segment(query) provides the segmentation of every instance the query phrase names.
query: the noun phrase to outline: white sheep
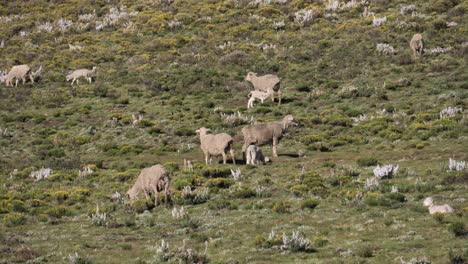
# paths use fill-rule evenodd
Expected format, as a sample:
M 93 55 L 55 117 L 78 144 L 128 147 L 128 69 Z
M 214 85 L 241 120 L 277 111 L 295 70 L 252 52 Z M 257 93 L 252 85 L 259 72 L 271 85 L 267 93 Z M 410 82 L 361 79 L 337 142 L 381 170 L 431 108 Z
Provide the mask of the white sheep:
M 271 97 L 273 103 L 274 101 L 274 92 L 276 91 L 278 95 L 278 104 L 281 104 L 282 94 L 280 87 L 280 79 L 275 75 L 269 74 L 261 76 L 257 76 L 257 74 L 252 72 L 250 72 L 246 75 L 245 80 L 251 82 L 254 87 L 255 90 L 266 92 L 272 92 L 270 93 Z
M 136 127 L 143 119 L 143 115 L 138 115 L 138 116 L 134 114 L 132 114 L 132 120 L 133 118 L 132 125 L 134 127 Z
M 418 33 L 419 34 L 414 34 L 409 44 L 412 51 L 414 57 L 423 55 L 424 49 L 424 44 L 422 35 Z
M 92 69 L 93 70 L 83 69 L 79 69 L 74 71 L 65 77 L 67 82 L 71 80 L 72 81 L 71 85 L 73 85 L 76 80 L 77 85 L 78 83 L 78 79 L 82 77 L 86 79 L 90 84 L 92 81 L 92 76 L 95 72 L 97 68 L 95 65 Z
M 235 158 L 233 144 L 234 146 L 234 141 L 232 137 L 226 133 L 214 134 L 207 134 L 207 132 L 211 130 L 203 127 L 195 131 L 200 134 L 200 141 L 201 145 L 200 146 L 205 156 L 205 161 L 206 165 L 211 164 L 211 156 L 215 156 L 222 155 L 223 159 L 223 164 L 227 164 L 227 157 L 226 153 L 229 151 L 234 165 L 235 163 Z
M 6 81 L 7 73 L 8 75 L 7 71 L 0 70 L 0 83 L 4 83 Z
M 298 125 L 298 123 L 292 115 L 286 115 L 281 121 L 262 124 L 258 124 L 254 125 L 246 126 L 241 129 L 244 139 L 244 143 L 242 149 L 244 153 L 248 146 L 252 144 L 261 146 L 267 144 L 272 143 L 272 148 L 273 156 L 278 158 L 277 151 L 277 145 L 282 137 L 287 131 L 289 127 Z
M 423 201 L 423 205 L 429 209 L 429 212 L 431 215 L 437 213 L 452 213 L 455 211 L 454 208 L 447 204 L 441 205 L 434 205 L 432 197 L 428 197 Z
M 258 146 L 252 144 L 248 146 L 245 152 L 246 158 L 246 164 L 257 165 L 264 164 L 270 161 L 270 159 L 269 158 L 264 156 L 261 150 Z
M 260 100 L 263 105 L 264 100 L 268 98 L 271 94 L 271 93 L 269 90 L 268 92 L 258 91 L 254 90 L 256 91 L 251 91 L 248 95 L 248 96 L 250 99 L 248 101 L 247 108 L 253 108 L 255 100 L 258 99 Z
M 155 165 L 148 168 L 143 169 L 141 172 L 132 188 L 127 191 L 127 197 L 129 197 L 131 202 L 138 198 L 141 193 L 144 193 L 146 199 L 150 199 L 150 194 L 153 193 L 155 198 L 155 206 L 158 206 L 159 192 L 163 190 L 165 197 L 165 205 L 167 205 L 168 196 L 169 192 L 170 180 L 170 174 L 165 170 L 164 166 L 160 165 Z
M 26 83 L 26 79 L 28 76 L 32 83 L 34 83 L 34 77 L 30 67 L 27 65 L 17 65 L 12 67 L 12 68 L 8 73 L 5 78 L 5 85 L 8 86 L 13 86 L 13 80 L 17 80 L 15 82 L 15 88 L 18 84 L 18 81 L 21 79 L 24 85 Z

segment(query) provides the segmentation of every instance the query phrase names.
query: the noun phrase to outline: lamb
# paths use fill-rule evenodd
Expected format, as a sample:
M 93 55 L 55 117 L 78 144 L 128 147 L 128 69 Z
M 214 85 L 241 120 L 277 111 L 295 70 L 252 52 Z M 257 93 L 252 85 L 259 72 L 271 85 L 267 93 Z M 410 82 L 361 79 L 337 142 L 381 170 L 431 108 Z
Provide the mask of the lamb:
M 248 95 L 248 96 L 250 99 L 248 101 L 247 108 L 253 108 L 254 102 L 257 99 L 259 99 L 263 105 L 264 100 L 270 96 L 271 94 L 271 92 L 255 91 L 251 91 Z
M 222 155 L 223 159 L 223 164 L 227 164 L 227 156 L 226 154 L 229 150 L 232 160 L 233 164 L 236 164 L 233 145 L 234 145 L 234 140 L 229 134 L 225 133 L 216 134 L 212 135 L 206 133 L 211 130 L 204 127 L 202 127 L 195 131 L 200 134 L 201 148 L 205 156 L 205 161 L 206 165 L 211 164 L 211 156 L 215 156 Z
M 72 80 L 71 86 L 72 85 L 73 85 L 76 80 L 77 85 L 78 83 L 78 79 L 82 77 L 84 77 L 90 84 L 92 81 L 92 77 L 91 77 L 95 72 L 97 68 L 95 65 L 92 69 L 93 70 L 83 69 L 79 69 L 74 71 L 65 77 L 67 82 L 71 80 Z
M 8 75 L 7 71 L 4 71 L 0 70 L 0 83 L 4 83 L 6 81 L 7 73 Z
M 246 150 L 246 164 L 257 165 L 263 164 L 263 165 L 270 161 L 269 158 L 264 156 L 261 150 L 258 146 L 252 144 L 248 146 Z
M 266 92 L 270 92 L 271 96 L 272 102 L 274 102 L 274 92 L 276 91 L 278 95 L 279 105 L 281 104 L 282 94 L 281 90 L 280 89 L 280 79 L 275 75 L 269 74 L 261 76 L 257 76 L 257 74 L 252 72 L 250 72 L 246 75 L 245 80 L 251 82 L 253 85 L 255 90 L 260 91 Z
M 412 51 L 414 57 L 422 55 L 424 51 L 424 46 L 423 39 L 422 35 L 418 33 L 413 36 L 409 44 Z
M 168 198 L 170 182 L 170 174 L 165 170 L 164 166 L 160 165 L 155 165 L 148 168 L 144 168 L 141 172 L 137 179 L 135 183 L 127 192 L 127 197 L 129 197 L 131 202 L 135 201 L 141 193 L 144 193 L 146 199 L 150 199 L 150 194 L 153 193 L 155 200 L 155 206 L 159 205 L 158 204 L 159 192 L 162 191 L 164 192 L 165 206 L 167 206 L 167 202 Z
M 428 197 L 423 201 L 423 205 L 429 209 L 429 212 L 431 215 L 437 213 L 452 213 L 454 212 L 454 208 L 447 204 L 441 205 L 434 205 L 432 197 Z
M 12 86 L 13 88 L 13 80 L 15 80 L 16 78 L 15 87 L 17 87 L 20 78 L 23 82 L 24 85 L 26 83 L 26 79 L 28 76 L 32 83 L 34 83 L 34 77 L 29 66 L 27 65 L 15 65 L 17 66 L 13 66 L 6 76 L 5 83 L 6 86 Z
M 289 127 L 299 125 L 292 115 L 287 115 L 281 121 L 262 124 L 252 125 L 247 126 L 243 127 L 241 131 L 243 135 L 244 139 L 244 144 L 242 148 L 244 154 L 249 145 L 253 144 L 259 146 L 267 144 L 272 143 L 272 149 L 274 157 L 278 157 L 277 152 L 277 146 L 284 133 L 288 130 Z

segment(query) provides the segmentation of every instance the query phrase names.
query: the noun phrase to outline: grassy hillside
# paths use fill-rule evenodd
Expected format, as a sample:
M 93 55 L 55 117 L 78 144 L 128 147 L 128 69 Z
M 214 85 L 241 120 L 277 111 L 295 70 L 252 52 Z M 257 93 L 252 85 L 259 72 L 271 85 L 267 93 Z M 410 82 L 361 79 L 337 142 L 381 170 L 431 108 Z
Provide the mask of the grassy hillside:
M 449 170 L 449 159 L 468 161 L 467 127 L 467 2 L 461 0 L 338 2 L 303 0 L 196 0 L 141 0 L 135 1 L 91 0 L 37 1 L 0 1 L 0 69 L 10 69 L 13 65 L 28 64 L 34 71 L 43 65 L 41 81 L 14 87 L 0 87 L 0 263 L 196 263 L 351 263 L 400 263 L 400 259 L 414 263 L 466 263 L 468 259 L 468 221 L 467 169 Z M 242 127 L 252 121 L 268 122 L 282 119 L 292 113 L 301 124 L 291 129 L 278 145 L 279 157 L 264 166 L 214 164 L 206 167 L 195 130 L 205 125 L 215 133 L 225 132 L 235 136 L 237 159 L 241 163 Z M 153 208 L 151 201 L 140 200 L 131 205 L 124 194 L 133 184 L 141 169 L 159 163 L 172 171 L 171 206 Z M 284 99 L 280 106 L 269 101 L 247 110 L 247 95 L 252 86 L 243 79 L 249 71 L 280 76 Z M 98 66 L 94 82 L 71 86 L 64 78 L 71 70 Z M 455 214 L 431 216 L 421 202 L 431 195 L 437 204 L 449 204 L 455 208 Z M 378 185 L 368 185 L 376 165 L 399 165 L 398 172 L 393 177 L 378 180 Z M 415 33 L 423 34 L 426 54 L 417 58 L 413 56 L 408 43 Z M 42 168 L 53 170 L 47 179 L 36 181 L 30 175 Z M 295 232 L 303 238 L 302 243 L 285 243 Z M 182 207 L 187 211 L 186 216 L 173 217 L 172 209 Z M 183 170 L 183 159 L 194 161 L 194 171 Z M 242 180 L 234 180 L 229 170 L 241 168 Z M 143 115 L 143 120 L 133 127 L 131 115 Z M 449 107 L 457 110 L 444 119 L 440 113 Z M 263 152 L 271 157 L 271 146 L 263 146 Z M 94 172 L 88 175 L 80 175 L 87 167 Z M 376 16 L 362 14 L 366 8 Z M 163 239 L 170 247 L 160 246 Z

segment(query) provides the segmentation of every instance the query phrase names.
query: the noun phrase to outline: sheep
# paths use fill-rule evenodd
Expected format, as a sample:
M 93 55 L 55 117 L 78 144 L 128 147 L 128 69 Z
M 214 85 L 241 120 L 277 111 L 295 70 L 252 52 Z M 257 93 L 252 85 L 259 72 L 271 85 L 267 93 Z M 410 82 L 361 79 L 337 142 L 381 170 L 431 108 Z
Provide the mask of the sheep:
M 206 133 L 211 130 L 204 127 L 202 127 L 195 132 L 199 133 L 201 146 L 200 146 L 205 156 L 205 161 L 206 165 L 211 164 L 211 156 L 222 155 L 223 159 L 223 164 L 226 164 L 227 160 L 227 156 L 226 154 L 229 150 L 232 160 L 233 164 L 236 164 L 233 145 L 234 145 L 234 140 L 229 134 L 225 133 L 216 134 L 212 135 Z
M 409 44 L 412 51 L 414 57 L 422 55 L 424 51 L 424 46 L 423 39 L 422 35 L 418 33 L 413 36 Z
M 271 92 L 270 91 L 266 92 L 260 91 L 251 91 L 248 95 L 248 96 L 250 99 L 248 101 L 247 108 L 253 108 L 254 102 L 257 99 L 259 99 L 263 105 L 264 100 L 270 96 L 271 94 Z
M 7 73 L 8 75 L 7 71 L 0 70 L 0 83 L 4 83 L 6 81 Z
M 263 164 L 263 165 L 270 161 L 269 158 L 264 156 L 261 150 L 258 146 L 252 144 L 248 146 L 246 150 L 246 164 L 257 165 Z
M 128 190 L 126 194 L 132 203 L 136 200 L 141 193 L 144 193 L 146 199 L 150 199 L 150 194 L 153 193 L 155 198 L 155 206 L 159 205 L 158 204 L 159 192 L 162 191 L 164 192 L 165 206 L 167 206 L 167 202 L 168 198 L 170 182 L 170 174 L 165 170 L 164 166 L 160 165 L 155 165 L 148 168 L 144 168 L 141 172 L 136 181 L 134 185 Z
M 23 82 L 24 85 L 26 83 L 26 79 L 28 76 L 32 83 L 34 83 L 34 77 L 29 66 L 27 65 L 15 65 L 17 66 L 13 66 L 6 76 L 5 83 L 6 86 L 10 86 L 13 87 L 13 80 L 15 80 L 16 78 L 15 87 L 17 87 L 20 78 Z
M 97 68 L 95 65 L 92 69 L 93 70 L 83 69 L 79 69 L 74 71 L 65 77 L 67 82 L 71 80 L 72 80 L 71 86 L 72 85 L 73 85 L 76 80 L 77 85 L 78 84 L 78 80 L 80 77 L 84 77 L 90 83 L 92 82 L 92 78 L 91 75 L 94 74 Z
M 278 103 L 280 106 L 282 98 L 282 93 L 280 87 L 280 79 L 275 75 L 269 74 L 261 76 L 257 76 L 257 74 L 253 72 L 250 72 L 246 75 L 245 80 L 251 82 L 254 87 L 255 90 L 266 92 L 271 92 L 271 98 L 273 103 L 274 101 L 274 93 L 276 90 L 278 97 Z
M 241 131 L 243 135 L 244 139 L 244 144 L 242 148 L 242 152 L 244 153 L 249 145 L 254 144 L 259 146 L 267 144 L 272 143 L 272 149 L 274 157 L 278 157 L 277 152 L 277 146 L 280 140 L 289 127 L 299 125 L 292 115 L 287 115 L 281 121 L 262 124 L 251 125 L 243 127 Z
M 441 205 L 434 205 L 432 197 L 428 197 L 423 201 L 423 205 L 429 209 L 429 212 L 431 215 L 437 213 L 452 213 L 455 211 L 454 208 L 447 204 Z

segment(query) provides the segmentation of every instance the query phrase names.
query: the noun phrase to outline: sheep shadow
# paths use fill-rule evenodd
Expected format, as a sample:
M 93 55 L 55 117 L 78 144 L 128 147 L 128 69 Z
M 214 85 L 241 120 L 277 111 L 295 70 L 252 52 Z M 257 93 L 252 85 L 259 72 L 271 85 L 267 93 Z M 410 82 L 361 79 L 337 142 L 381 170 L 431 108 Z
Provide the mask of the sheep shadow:
M 289 104 L 297 100 L 296 98 L 288 97 L 284 97 L 281 99 L 281 103 L 282 105 L 285 104 Z M 275 103 L 278 103 L 278 99 L 276 97 L 275 99 Z
M 278 156 L 282 156 L 294 158 L 299 158 L 300 156 L 299 154 L 293 153 L 281 153 L 283 154 L 278 154 Z

